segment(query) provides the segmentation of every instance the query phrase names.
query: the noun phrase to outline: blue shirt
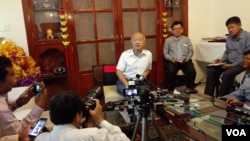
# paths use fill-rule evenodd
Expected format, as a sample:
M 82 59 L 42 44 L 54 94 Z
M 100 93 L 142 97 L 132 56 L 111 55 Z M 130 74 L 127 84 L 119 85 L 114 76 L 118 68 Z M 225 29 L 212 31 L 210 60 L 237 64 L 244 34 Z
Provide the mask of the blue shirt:
M 240 74 L 242 77 L 240 82 L 241 84 L 239 88 L 231 93 L 222 97 L 227 98 L 234 96 L 232 97 L 234 97 L 240 100 L 241 101 L 243 101 L 245 105 L 246 104 L 248 106 L 250 106 L 250 73 L 248 73 L 245 71 Z
M 222 58 L 223 62 L 227 62 L 232 64 L 233 66 L 237 66 L 242 64 L 242 61 L 244 52 L 250 49 L 250 33 L 244 30 L 243 29 L 238 38 L 237 38 L 233 36 L 228 36 L 227 40 L 226 41 L 226 51 L 224 53 Z

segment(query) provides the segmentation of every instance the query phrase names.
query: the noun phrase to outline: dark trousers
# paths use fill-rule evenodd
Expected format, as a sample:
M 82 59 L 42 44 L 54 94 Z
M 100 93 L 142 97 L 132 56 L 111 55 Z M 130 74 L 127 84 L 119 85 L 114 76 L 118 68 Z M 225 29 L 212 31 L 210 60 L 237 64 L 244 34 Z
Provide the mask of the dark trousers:
M 195 80 L 196 74 L 196 70 L 195 72 L 194 66 L 191 59 L 188 62 L 184 63 L 173 63 L 170 61 L 166 61 L 166 68 L 168 89 L 169 91 L 173 91 L 175 87 L 175 81 L 177 77 L 177 73 L 179 69 L 181 69 L 185 75 L 186 81 L 186 87 L 189 88 L 193 89 L 195 86 L 194 82 Z
M 217 96 L 215 97 L 221 96 L 225 96 L 223 95 L 229 94 L 230 90 L 232 87 L 234 82 L 235 76 L 245 70 L 243 68 L 242 66 L 236 66 L 228 69 L 223 69 L 219 67 L 207 67 L 207 72 L 206 85 L 204 93 L 208 95 L 213 96 L 214 94 L 215 87 L 220 83 L 219 79 L 221 74 L 222 74 L 222 82 L 221 82 L 219 91 Z

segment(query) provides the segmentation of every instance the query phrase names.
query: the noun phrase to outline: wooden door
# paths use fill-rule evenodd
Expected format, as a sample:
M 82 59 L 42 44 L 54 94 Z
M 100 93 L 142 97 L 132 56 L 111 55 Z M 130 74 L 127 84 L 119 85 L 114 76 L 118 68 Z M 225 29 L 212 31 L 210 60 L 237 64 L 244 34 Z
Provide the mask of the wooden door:
M 73 72 L 74 76 L 71 76 L 76 83 L 76 90 L 83 96 L 87 94 L 89 90 L 91 90 L 93 86 L 92 71 L 92 66 L 104 64 L 116 64 L 122 51 L 131 47 L 130 36 L 137 31 L 143 32 L 146 36 L 147 42 L 146 48 L 150 50 L 153 54 L 154 62 L 156 62 L 156 57 L 157 23 L 157 0 L 72 0 L 72 3 L 65 5 L 69 15 L 72 15 L 70 20 L 73 24 L 74 34 L 73 52 L 72 53 Z
M 72 38 L 73 44 L 72 53 L 70 57 L 71 58 L 72 68 L 73 75 L 72 76 L 72 81 L 75 85 L 75 90 L 83 96 L 85 96 L 93 87 L 92 66 L 102 64 L 115 64 L 117 59 L 116 57 L 117 39 L 117 35 L 115 19 L 115 3 L 110 0 L 72 0 L 72 2 L 68 2 L 65 6 L 71 18 L 70 20 L 73 32 Z
M 118 16 L 119 26 L 119 36 L 121 40 L 121 45 L 119 54 L 119 56 L 122 51 L 132 48 L 130 38 L 133 33 L 138 31 L 143 33 L 146 37 L 146 42 L 145 49 L 149 50 L 152 52 L 153 58 L 153 68 L 150 74 L 150 80 L 156 84 L 157 76 L 156 78 L 157 58 L 157 40 L 160 38 L 157 38 L 157 33 L 159 28 L 157 22 L 157 16 L 158 11 L 157 6 L 160 2 L 156 0 L 122 0 L 120 1 L 119 2 Z

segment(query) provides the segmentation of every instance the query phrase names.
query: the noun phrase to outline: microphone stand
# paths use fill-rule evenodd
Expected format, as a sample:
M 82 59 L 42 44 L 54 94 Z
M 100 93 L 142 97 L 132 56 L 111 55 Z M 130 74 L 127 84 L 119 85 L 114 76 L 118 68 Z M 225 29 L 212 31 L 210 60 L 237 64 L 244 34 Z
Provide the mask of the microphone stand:
M 144 84 L 148 85 L 156 89 L 157 98 L 158 102 L 160 99 L 160 95 L 162 92 L 162 90 L 157 86 L 148 80 L 146 79 L 143 80 Z

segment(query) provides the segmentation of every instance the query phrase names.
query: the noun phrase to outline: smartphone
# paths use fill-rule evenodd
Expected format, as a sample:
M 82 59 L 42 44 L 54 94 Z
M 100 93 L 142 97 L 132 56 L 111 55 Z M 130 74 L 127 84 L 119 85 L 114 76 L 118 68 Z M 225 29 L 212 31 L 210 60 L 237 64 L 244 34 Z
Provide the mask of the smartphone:
M 31 128 L 29 132 L 29 136 L 32 137 L 36 137 L 41 131 L 44 127 L 47 121 L 47 118 L 40 118 L 37 123 L 34 124 Z

